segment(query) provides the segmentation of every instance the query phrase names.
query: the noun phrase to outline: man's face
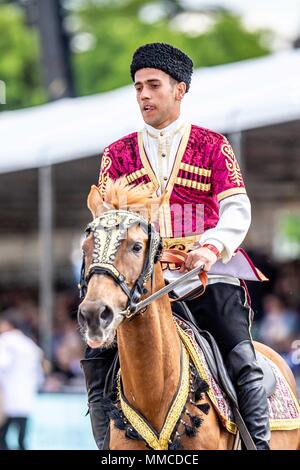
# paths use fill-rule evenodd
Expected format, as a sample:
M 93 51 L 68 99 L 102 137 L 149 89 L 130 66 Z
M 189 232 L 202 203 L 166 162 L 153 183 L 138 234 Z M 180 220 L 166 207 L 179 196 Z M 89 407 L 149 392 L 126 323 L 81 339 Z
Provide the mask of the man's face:
M 0 334 L 7 332 L 13 329 L 12 325 L 8 322 L 5 320 L 1 320 L 0 323 Z
M 145 68 L 137 71 L 135 75 L 135 85 L 137 99 L 144 121 L 153 127 L 158 128 L 164 128 L 178 118 L 180 110 L 180 103 L 185 91 L 185 84 L 176 82 L 167 74 L 159 69 L 149 68 Z

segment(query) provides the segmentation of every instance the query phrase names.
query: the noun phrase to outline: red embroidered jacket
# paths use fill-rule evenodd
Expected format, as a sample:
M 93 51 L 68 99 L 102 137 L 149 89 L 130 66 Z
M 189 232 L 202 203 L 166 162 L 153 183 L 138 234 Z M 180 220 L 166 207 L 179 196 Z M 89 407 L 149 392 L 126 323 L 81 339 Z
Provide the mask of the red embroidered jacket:
M 160 232 L 162 237 L 171 240 L 167 247 L 171 246 L 174 241 L 183 237 L 193 243 L 200 238 L 201 233 L 207 229 L 215 227 L 219 219 L 218 203 L 228 196 L 245 193 L 246 192 L 240 169 L 228 140 L 222 135 L 207 129 L 194 125 L 188 125 L 181 141 L 166 188 L 167 197 L 162 208 L 163 216 L 160 220 Z M 152 185 L 154 189 L 159 189 L 159 182 L 144 151 L 142 132 L 135 132 L 122 138 L 105 148 L 101 163 L 99 182 L 99 189 L 104 193 L 108 178 L 116 179 L 125 175 L 129 183 Z

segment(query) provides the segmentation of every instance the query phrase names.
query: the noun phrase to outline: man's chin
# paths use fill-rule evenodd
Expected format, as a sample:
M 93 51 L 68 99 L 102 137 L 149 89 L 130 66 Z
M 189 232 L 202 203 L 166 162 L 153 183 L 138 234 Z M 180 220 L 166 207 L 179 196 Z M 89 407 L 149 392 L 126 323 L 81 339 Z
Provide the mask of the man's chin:
M 156 127 L 158 121 L 152 117 L 153 118 L 149 117 L 151 116 L 143 115 L 144 122 L 149 125 L 153 127 Z

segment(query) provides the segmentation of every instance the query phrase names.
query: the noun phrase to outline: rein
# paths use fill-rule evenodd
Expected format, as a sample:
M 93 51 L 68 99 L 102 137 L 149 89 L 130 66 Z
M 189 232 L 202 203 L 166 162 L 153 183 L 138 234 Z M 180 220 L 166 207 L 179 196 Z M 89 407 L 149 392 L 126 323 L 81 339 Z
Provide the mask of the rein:
M 127 317 L 125 318 L 130 318 L 135 315 L 139 311 L 146 308 L 149 304 L 166 294 L 170 292 L 176 287 L 180 285 L 187 280 L 191 279 L 195 274 L 200 275 L 204 273 L 207 278 L 206 274 L 203 270 L 203 265 L 195 268 L 188 272 L 178 279 L 170 283 L 151 295 L 145 299 L 136 304 L 136 310 L 132 313 L 126 311 L 120 312 Z M 177 298 L 175 299 L 170 299 L 170 301 L 177 301 L 181 298 Z M 204 292 L 202 291 L 201 295 Z M 202 285 L 205 286 L 205 284 Z M 201 281 L 202 283 L 202 278 Z

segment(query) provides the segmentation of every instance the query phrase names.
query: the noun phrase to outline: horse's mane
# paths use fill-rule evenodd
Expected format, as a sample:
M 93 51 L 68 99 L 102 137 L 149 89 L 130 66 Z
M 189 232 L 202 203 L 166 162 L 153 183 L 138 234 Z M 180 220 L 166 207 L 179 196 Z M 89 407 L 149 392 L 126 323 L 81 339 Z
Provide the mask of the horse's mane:
M 154 206 L 159 207 L 162 198 L 156 196 L 155 191 L 144 184 L 134 185 L 129 185 L 125 176 L 114 181 L 110 180 L 107 185 L 104 198 L 105 205 L 109 207 L 109 208 L 129 210 L 133 210 L 138 212 L 143 211 L 145 216 L 145 210 L 149 218 Z

